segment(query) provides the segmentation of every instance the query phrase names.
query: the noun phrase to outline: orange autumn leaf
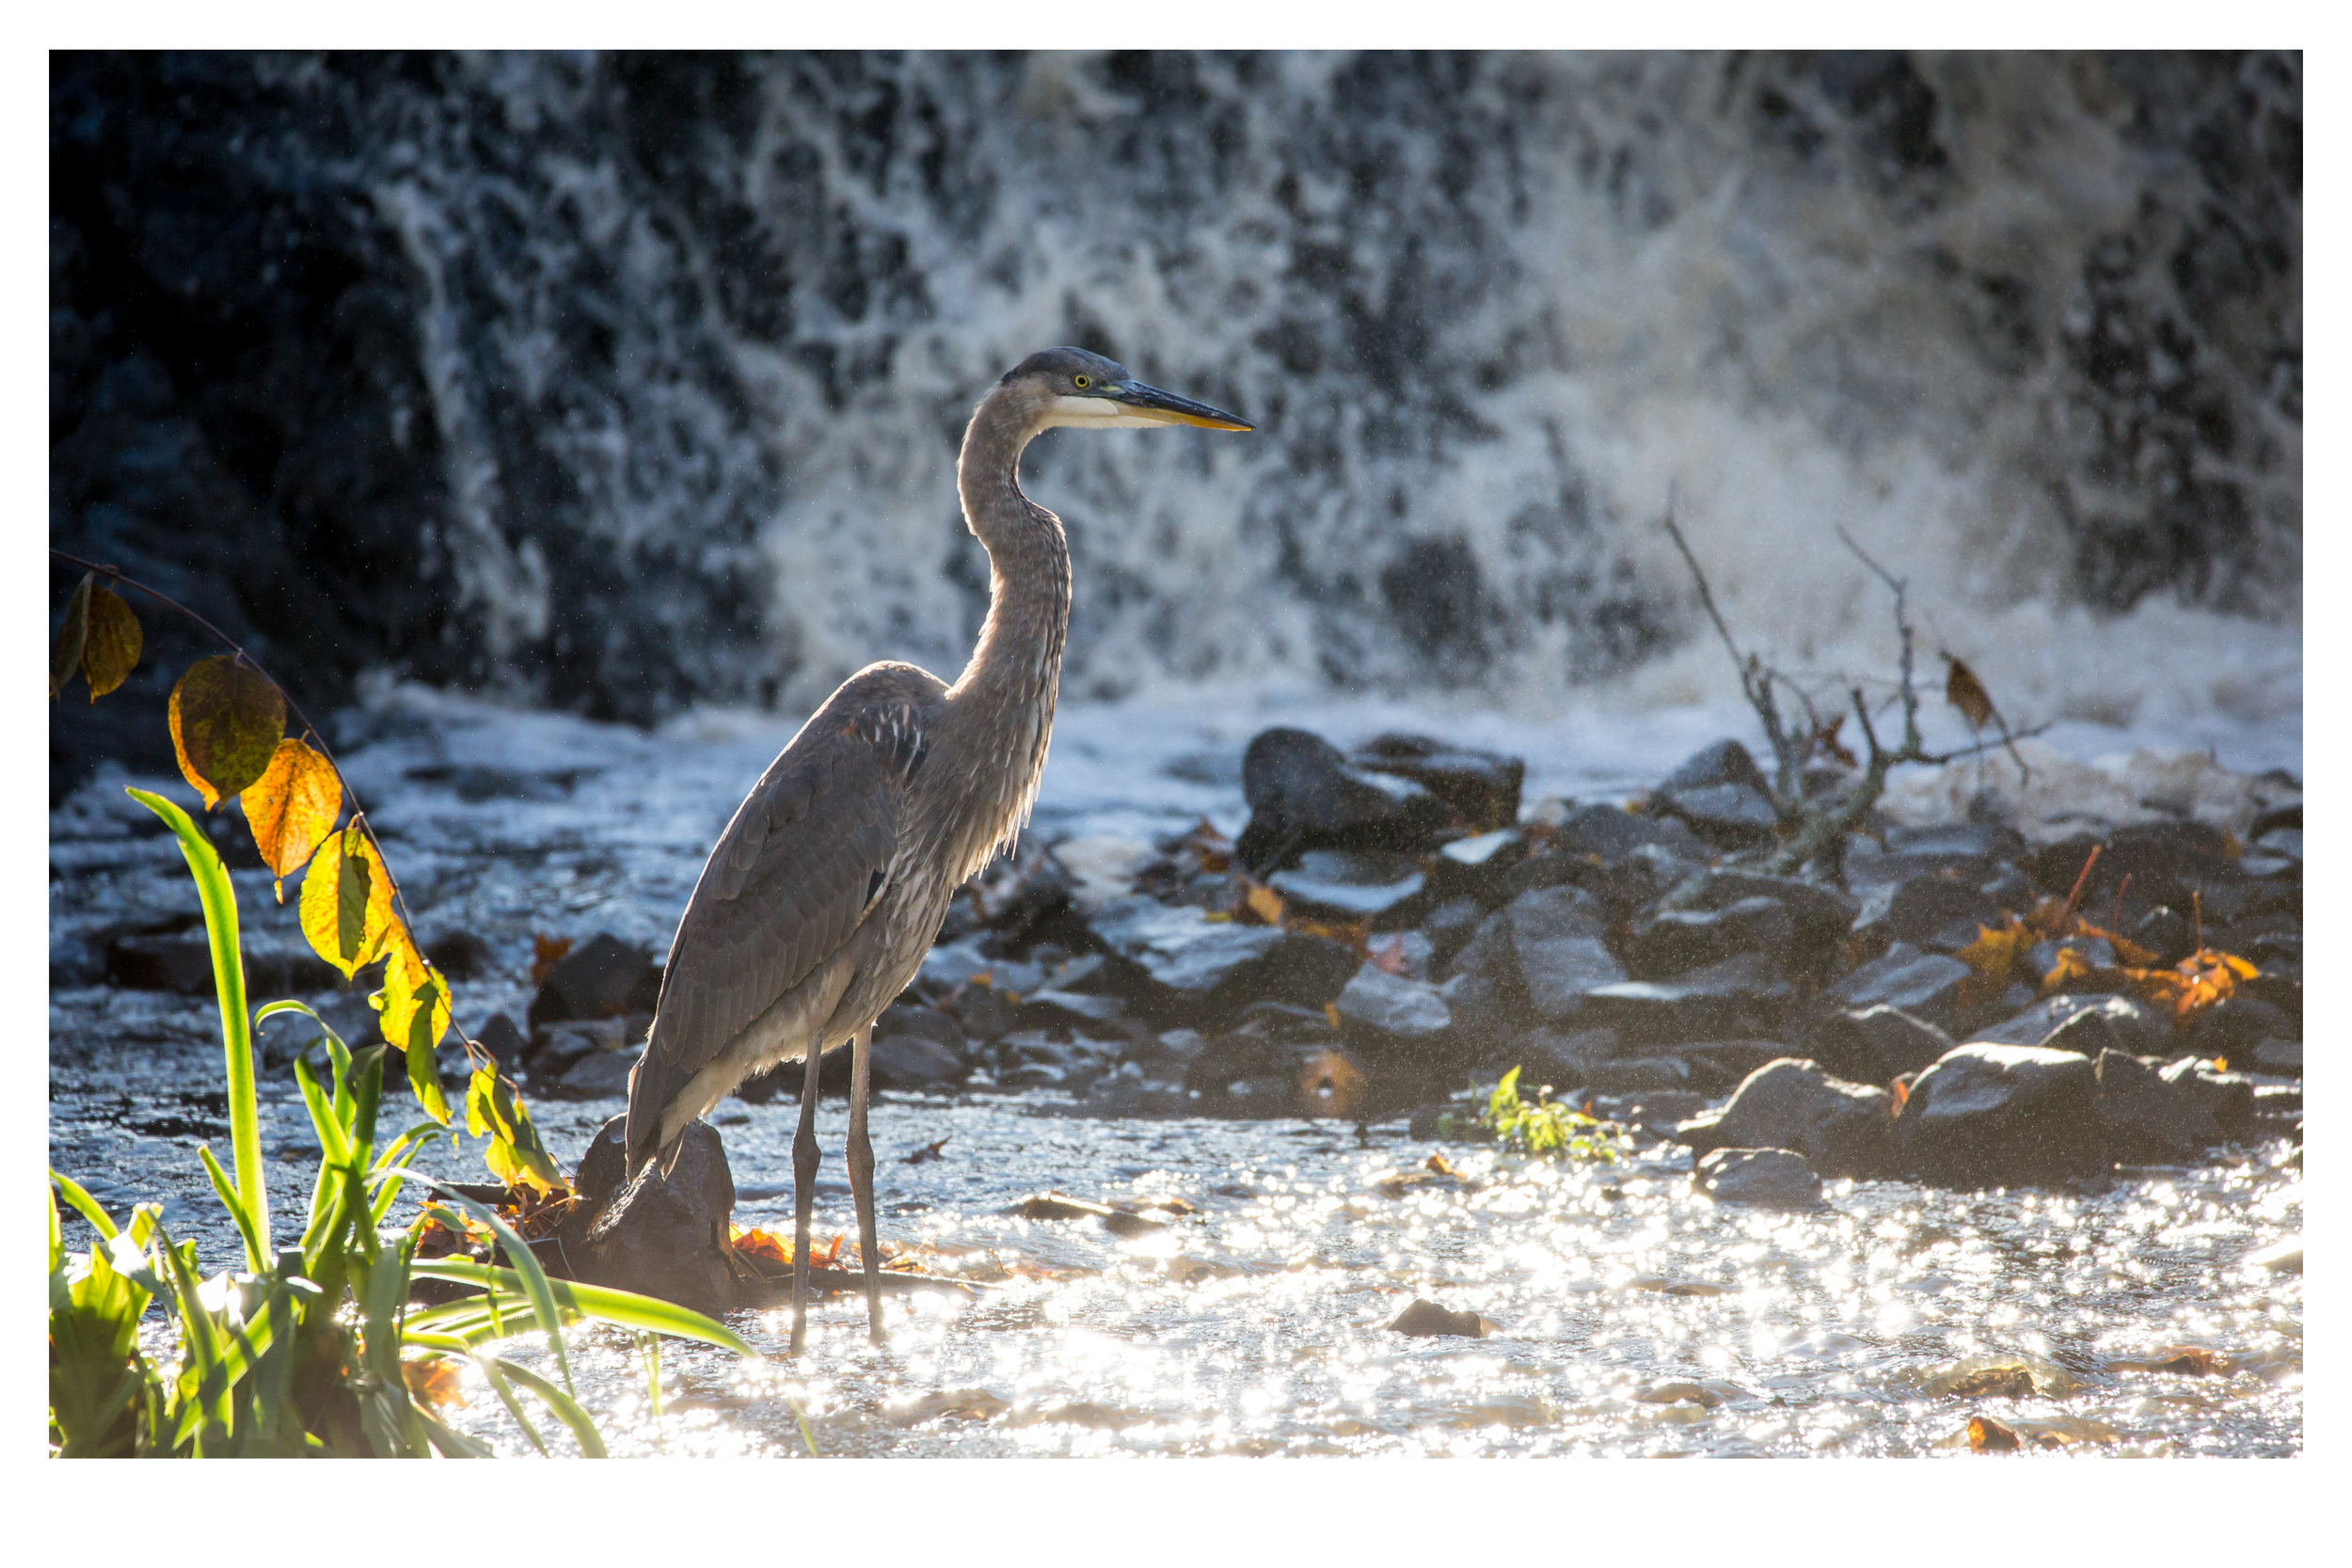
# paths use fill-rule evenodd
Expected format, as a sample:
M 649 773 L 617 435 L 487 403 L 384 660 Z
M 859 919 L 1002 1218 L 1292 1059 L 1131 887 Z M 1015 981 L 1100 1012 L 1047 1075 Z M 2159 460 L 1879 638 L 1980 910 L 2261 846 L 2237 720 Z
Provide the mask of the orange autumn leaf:
M 280 740 L 262 776 L 240 794 L 240 803 L 264 863 L 273 872 L 278 902 L 283 903 L 283 879 L 302 866 L 332 831 L 342 810 L 342 785 L 331 762 L 298 737 Z
M 1966 1429 L 1969 1447 L 1976 1451 L 2016 1451 L 2020 1447 L 2020 1437 L 2014 1429 L 1985 1416 L 1971 1417 Z
M 780 1266 L 788 1266 L 791 1261 L 790 1244 L 764 1229 L 734 1227 L 731 1243 L 736 1251 L 749 1257 L 764 1259 Z
M 1284 907 L 1282 896 L 1270 887 L 1249 880 L 1246 885 L 1244 908 L 1261 923 L 1270 926 L 1281 925 Z
M 402 1378 L 412 1399 L 419 1402 L 437 1409 L 467 1404 L 460 1387 L 458 1364 L 453 1359 L 444 1356 L 405 1358 L 401 1364 Z
M 573 949 L 573 938 L 554 937 L 534 933 L 532 937 L 533 956 L 530 970 L 530 980 L 534 987 L 544 982 L 548 972 Z

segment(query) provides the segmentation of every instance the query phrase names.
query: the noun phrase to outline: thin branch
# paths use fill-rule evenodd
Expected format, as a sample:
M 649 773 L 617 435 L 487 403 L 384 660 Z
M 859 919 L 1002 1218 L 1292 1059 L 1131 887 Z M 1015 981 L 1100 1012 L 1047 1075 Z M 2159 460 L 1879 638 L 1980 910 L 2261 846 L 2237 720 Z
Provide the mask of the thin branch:
M 1758 716 L 1775 760 L 1774 809 L 1784 823 L 1797 817 L 1803 810 L 1802 761 L 1797 744 L 1788 737 L 1772 689 L 1777 673 L 1753 654 L 1741 653 L 1712 596 L 1710 585 L 1675 519 L 1672 491 L 1663 526 L 1691 572 L 1703 607 L 1718 632 L 1739 673 L 1743 694 Z M 1792 681 L 1791 686 L 1811 714 L 1812 704 Z
M 207 619 L 174 597 L 124 574 L 118 566 L 89 562 L 53 547 L 48 550 L 51 557 L 131 588 L 175 611 L 199 626 L 230 650 L 234 657 L 271 682 L 303 728 L 304 736 L 328 763 L 351 806 L 351 816 L 374 850 L 377 867 L 382 871 L 412 942 L 417 942 L 415 921 L 366 812 L 321 733 L 285 687 L 235 641 Z M 469 1059 L 472 1055 L 474 1041 L 464 1038 Z

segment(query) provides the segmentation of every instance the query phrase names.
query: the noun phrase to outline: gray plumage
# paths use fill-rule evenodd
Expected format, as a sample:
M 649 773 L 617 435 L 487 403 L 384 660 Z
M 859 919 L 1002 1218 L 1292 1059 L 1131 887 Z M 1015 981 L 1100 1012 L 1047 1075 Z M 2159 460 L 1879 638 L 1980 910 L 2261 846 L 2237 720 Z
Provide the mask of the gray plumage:
M 1017 463 L 1030 439 L 1054 425 L 1103 427 L 1174 423 L 1247 431 L 1240 419 L 1135 382 L 1113 361 L 1064 347 L 1034 355 L 1003 377 L 975 409 L 961 450 L 957 476 L 965 520 L 991 557 L 991 609 L 972 657 L 953 687 L 912 664 L 877 663 L 850 677 L 803 727 L 752 790 L 711 851 L 674 940 L 648 1045 L 632 1077 L 626 1134 L 629 1171 L 674 1153 L 687 1127 L 751 1075 L 777 1064 L 806 1060 L 801 1133 L 796 1143 L 796 1275 L 804 1282 L 817 1058 L 827 1047 L 854 1042 L 850 1162 L 874 1337 L 882 1335 L 866 1110 L 869 1026 L 914 977 L 957 889 L 1013 841 L 1030 810 L 1046 758 L 1070 609 L 1071 565 L 1060 520 L 1021 492 Z M 798 1290 L 793 1349 L 803 1339 Z

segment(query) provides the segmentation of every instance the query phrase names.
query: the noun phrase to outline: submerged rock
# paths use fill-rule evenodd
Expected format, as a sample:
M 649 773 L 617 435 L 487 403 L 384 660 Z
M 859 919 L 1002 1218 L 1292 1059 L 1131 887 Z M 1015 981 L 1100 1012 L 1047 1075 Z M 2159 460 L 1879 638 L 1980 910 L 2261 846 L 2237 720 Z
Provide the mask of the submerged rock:
M 1958 1047 L 1918 1076 L 1895 1124 L 1895 1156 L 1905 1170 L 1946 1185 L 1965 1187 L 2048 1182 L 2092 1174 L 2109 1164 L 2104 1127 L 2095 1107 L 2096 1079 L 2092 1060 L 2078 1053 L 2021 1045 L 1973 1043 Z
M 1746 1203 L 1771 1207 L 1811 1208 L 1821 1204 L 1822 1181 L 1801 1155 L 1788 1148 L 1718 1148 L 1701 1158 L 1692 1173 L 1692 1185 L 1718 1202 Z
M 1411 1337 L 1456 1337 L 1482 1338 L 1493 1332 L 1498 1325 L 1471 1311 L 1453 1311 L 1424 1298 L 1415 1298 L 1387 1327 L 1390 1331 Z

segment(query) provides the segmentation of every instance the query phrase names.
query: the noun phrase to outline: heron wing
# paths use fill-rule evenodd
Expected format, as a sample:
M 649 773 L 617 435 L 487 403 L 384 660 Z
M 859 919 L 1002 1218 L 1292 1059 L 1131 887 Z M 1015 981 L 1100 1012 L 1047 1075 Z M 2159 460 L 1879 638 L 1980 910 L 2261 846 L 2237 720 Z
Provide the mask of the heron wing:
M 749 1024 L 845 944 L 882 892 L 896 847 L 904 783 L 852 721 L 811 726 L 779 758 L 739 810 L 707 863 L 672 945 L 648 1055 L 687 1078 L 705 1066 Z

